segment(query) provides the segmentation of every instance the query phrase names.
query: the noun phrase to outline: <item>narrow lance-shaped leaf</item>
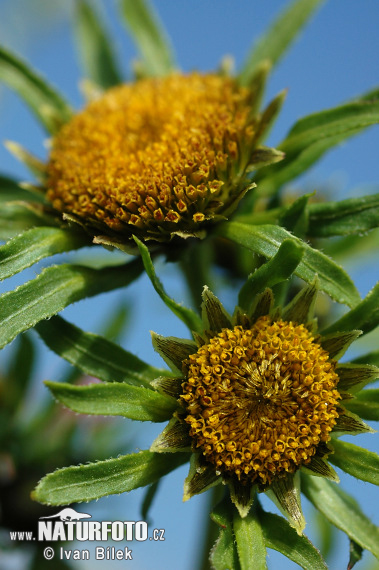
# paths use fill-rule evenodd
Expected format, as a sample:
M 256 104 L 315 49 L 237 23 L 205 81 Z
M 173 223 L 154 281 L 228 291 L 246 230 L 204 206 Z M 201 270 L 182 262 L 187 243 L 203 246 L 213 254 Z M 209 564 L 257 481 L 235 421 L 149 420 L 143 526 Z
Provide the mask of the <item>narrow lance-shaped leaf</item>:
M 326 292 L 336 301 L 354 307 L 360 300 L 359 294 L 352 281 L 342 268 L 320 251 L 314 249 L 279 226 L 271 225 L 254 226 L 235 222 L 229 222 L 218 225 L 216 233 L 258 254 L 270 259 L 276 254 L 282 242 L 286 239 L 290 239 L 304 248 L 304 254 L 294 273 L 308 283 L 313 283 L 316 273 L 319 278 L 320 289 Z
M 54 134 L 62 125 L 70 119 L 71 115 L 71 109 L 61 96 L 40 76 L 34 71 L 24 62 L 16 56 L 8 51 L 4 47 L 0 47 L 0 79 L 6 83 L 17 92 L 23 98 L 48 132 Z
M 6 389 L 2 392 L 2 408 L 15 412 L 19 406 L 22 406 L 28 386 L 32 379 L 32 374 L 35 362 L 36 353 L 34 343 L 32 337 L 25 333 L 18 338 L 17 347 L 16 351 L 13 353 L 5 375 L 8 381 Z
M 375 194 L 358 198 L 354 198 L 335 202 L 328 202 L 317 204 L 310 204 L 308 207 L 308 235 L 314 237 L 346 236 L 368 231 L 379 226 L 379 194 Z
M 143 68 L 148 75 L 157 76 L 164 76 L 171 72 L 175 67 L 173 58 L 166 35 L 161 25 L 148 0 L 121 0 L 122 15 L 129 30 L 133 36 L 143 58 Z
M 113 52 L 113 47 L 99 16 L 90 3 L 85 0 L 79 0 L 76 4 L 76 24 L 77 42 L 85 69 L 91 79 L 99 86 L 106 89 L 118 84 L 122 82 L 117 66 Z
M 263 511 L 260 507 L 259 512 L 259 518 L 262 529 L 266 547 L 276 550 L 280 552 L 293 561 L 305 570 L 327 570 L 327 566 L 324 561 L 320 553 L 311 543 L 305 535 L 298 535 L 285 519 L 277 515 Z
M 76 502 L 88 501 L 112 494 L 117 494 L 130 491 L 136 488 L 150 485 L 188 460 L 187 454 L 158 454 L 147 451 L 140 452 L 85 465 L 73 466 L 57 470 L 47 475 L 41 480 L 32 494 L 33 499 L 42 503 L 52 505 L 65 505 Z
M 8 151 L 25 166 L 26 166 L 35 179 L 42 185 L 44 186 L 46 182 L 47 178 L 47 164 L 37 157 L 31 153 L 21 145 L 18 143 L 13 141 L 7 140 L 4 144 Z M 41 201 L 44 200 L 45 189 L 38 191 Z M 37 195 L 37 192 L 33 193 Z
M 2 324 L 0 331 L 0 348 L 12 341 L 20 333 L 32 327 L 40 321 L 54 315 L 70 304 L 84 298 L 89 297 L 127 285 L 137 278 L 142 272 L 142 262 L 137 259 L 122 266 L 94 269 L 78 265 L 71 265 L 67 264 L 50 267 L 42 271 L 37 278 L 22 285 L 15 290 L 4 294 L 0 298 L 0 320 Z
M 379 389 L 366 389 L 359 392 L 355 395 L 354 399 L 344 402 L 344 406 L 350 411 L 356 414 L 364 420 L 379 421 Z
M 144 386 L 151 389 L 150 381 L 164 374 L 168 375 L 166 371 L 152 367 L 131 353 L 101 336 L 85 332 L 79 328 L 69 323 L 59 316 L 55 316 L 48 320 L 42 321 L 36 325 L 37 332 L 50 349 L 86 374 L 96 377 L 106 382 L 121 382 L 136 386 Z
M 0 198 L 0 202 L 1 206 L 0 211 L 0 240 L 6 240 L 15 236 L 26 230 L 36 226 L 57 226 L 58 222 L 51 216 L 45 214 L 41 205 L 39 204 L 31 204 L 25 201 L 20 201 L 17 199 L 16 201 L 2 202 L 1 197 Z
M 286 156 L 284 160 L 277 164 L 268 167 L 263 171 L 259 172 L 254 179 L 258 184 L 259 192 L 263 195 L 271 195 L 277 193 L 282 185 L 298 176 L 307 169 L 329 149 L 366 128 L 379 122 L 379 99 L 368 100 L 363 98 L 336 108 L 313 114 L 298 121 L 278 148 L 284 152 Z
M 181 305 L 168 296 L 155 272 L 155 269 L 148 249 L 139 239 L 134 236 L 134 239 L 139 249 L 146 272 L 150 279 L 157 293 L 174 314 L 184 322 L 191 331 L 196 331 L 200 332 L 202 329 L 202 322 L 200 317 L 191 309 Z
M 239 75 L 240 82 L 244 85 L 249 84 L 249 82 L 254 75 L 260 63 L 265 60 L 269 60 L 273 64 L 277 63 L 291 43 L 317 7 L 321 4 L 323 0 L 296 0 L 278 16 L 263 37 L 259 38 L 248 57 Z
M 365 334 L 374 329 L 379 323 L 379 281 L 376 285 L 358 305 L 335 322 L 322 332 L 326 334 L 336 332 L 346 331 L 354 329 L 359 329 Z
M 33 228 L 28 230 L 22 234 L 15 237 L 4 245 L 0 247 L 0 280 L 7 278 L 31 266 L 44 258 L 55 254 L 73 250 L 83 247 L 90 244 L 89 238 L 83 233 L 77 233 L 66 229 L 43 227 L 41 228 Z
M 377 350 L 361 356 L 356 358 L 350 362 L 360 364 L 376 365 L 375 366 L 379 367 L 379 350 Z
M 352 539 L 365 549 L 369 550 L 374 556 L 379 557 L 379 528 L 374 525 L 362 512 L 357 502 L 337 485 L 322 478 L 304 475 L 302 481 L 302 491 L 318 510 L 322 512 L 329 521 L 344 532 Z
M 252 563 L 255 570 L 264 570 L 267 568 L 266 559 L 266 549 L 261 524 L 253 505 L 248 515 L 242 519 L 235 508 L 233 523 L 233 527 L 241 570 L 251 570 Z
M 379 458 L 378 454 L 372 452 L 350 443 L 342 441 L 338 439 L 333 439 L 332 445 L 335 452 L 329 456 L 328 460 L 354 477 L 366 481 L 375 485 L 379 485 Z
M 214 508 L 210 516 L 213 521 L 220 527 L 219 536 L 210 554 L 210 559 L 212 566 L 215 570 L 225 570 L 230 569 L 237 570 L 241 570 L 233 529 L 233 508 L 231 505 L 229 498 L 226 498 Z
M 13 201 L 30 199 L 30 193 L 24 189 L 20 187 L 18 183 L 14 180 L 6 176 L 0 175 L 0 204 L 3 205 L 3 203 Z
M 251 304 L 256 294 L 262 291 L 267 287 L 271 287 L 289 278 L 295 270 L 302 258 L 303 254 L 303 248 L 301 244 L 289 239 L 285 239 L 280 246 L 277 252 L 272 259 L 265 263 L 249 276 L 247 280 L 241 289 L 239 295 L 239 306 L 245 309 L 249 310 Z
M 72 410 L 82 414 L 123 416 L 134 420 L 143 421 L 161 422 L 168 421 L 177 407 L 177 401 L 173 398 L 143 387 L 132 386 L 125 383 L 95 383 L 87 385 L 75 385 L 46 381 L 45 385 L 49 388 L 56 399 Z

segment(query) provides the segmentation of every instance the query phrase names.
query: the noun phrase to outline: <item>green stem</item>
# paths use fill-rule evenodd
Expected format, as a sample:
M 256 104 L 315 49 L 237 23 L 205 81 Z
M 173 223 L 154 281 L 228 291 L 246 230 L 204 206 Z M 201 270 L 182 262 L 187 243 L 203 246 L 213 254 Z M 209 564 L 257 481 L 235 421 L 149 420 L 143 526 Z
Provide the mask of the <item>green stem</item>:
M 212 253 L 213 248 L 210 240 L 199 242 L 193 243 L 184 253 L 180 261 L 180 267 L 186 280 L 189 292 L 191 296 L 192 304 L 195 309 L 198 311 L 201 303 L 201 297 L 204 285 L 208 285 L 213 291 L 209 269 L 212 263 L 213 254 Z

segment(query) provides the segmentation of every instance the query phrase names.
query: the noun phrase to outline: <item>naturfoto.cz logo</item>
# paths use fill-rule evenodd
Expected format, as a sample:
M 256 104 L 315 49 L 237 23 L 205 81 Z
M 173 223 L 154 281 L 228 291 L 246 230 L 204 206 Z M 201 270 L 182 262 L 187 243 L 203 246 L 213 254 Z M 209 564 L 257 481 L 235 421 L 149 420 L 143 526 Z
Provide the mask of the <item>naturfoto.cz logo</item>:
M 36 537 L 32 532 L 10 532 L 10 540 L 15 541 L 39 541 L 56 542 L 61 541 L 98 542 L 111 540 L 115 542 L 128 541 L 164 541 L 164 529 L 154 529 L 149 533 L 148 524 L 144 521 L 91 521 L 92 515 L 78 512 L 71 508 L 65 508 L 56 514 L 48 517 L 41 517 L 38 522 L 38 533 Z M 122 549 L 117 549 L 113 547 L 96 547 L 94 557 L 98 560 L 132 560 L 132 551 L 127 546 Z M 90 554 L 88 550 L 67 550 L 61 546 L 59 553 L 61 559 L 89 559 Z M 50 546 L 44 549 L 44 555 L 46 559 L 52 559 L 56 553 Z

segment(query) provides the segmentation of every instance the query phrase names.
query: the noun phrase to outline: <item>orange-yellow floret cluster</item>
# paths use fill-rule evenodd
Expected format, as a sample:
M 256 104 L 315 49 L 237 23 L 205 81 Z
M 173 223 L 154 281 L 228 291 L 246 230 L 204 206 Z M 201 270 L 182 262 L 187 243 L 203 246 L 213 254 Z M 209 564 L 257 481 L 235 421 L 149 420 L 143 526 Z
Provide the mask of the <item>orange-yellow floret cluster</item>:
M 319 444 L 330 440 L 330 433 L 338 418 L 337 406 L 340 395 L 336 388 L 338 381 L 334 363 L 304 325 L 278 320 L 273 322 L 268 315 L 258 319 L 252 328 L 247 330 L 238 325 L 232 329 L 225 329 L 203 346 L 185 362 L 187 377 L 182 386 L 183 392 L 181 399 L 187 413 L 185 420 L 189 425 L 195 448 L 200 449 L 207 461 L 213 463 L 222 475 L 236 476 L 243 483 L 255 481 L 263 486 L 271 484 L 274 479 L 296 471 L 301 466 L 310 462 Z
M 241 191 L 238 185 L 247 165 L 250 151 L 249 145 L 254 135 L 254 125 L 250 115 L 251 94 L 248 89 L 239 87 L 233 79 L 216 75 L 192 73 L 187 76 L 176 74 L 161 79 L 151 78 L 113 88 L 88 106 L 65 125 L 53 140 L 48 169 L 47 197 L 57 210 L 76 216 L 97 228 L 102 228 L 129 235 L 140 232 L 153 239 L 159 239 L 174 232 L 193 233 L 201 223 L 221 214 Z

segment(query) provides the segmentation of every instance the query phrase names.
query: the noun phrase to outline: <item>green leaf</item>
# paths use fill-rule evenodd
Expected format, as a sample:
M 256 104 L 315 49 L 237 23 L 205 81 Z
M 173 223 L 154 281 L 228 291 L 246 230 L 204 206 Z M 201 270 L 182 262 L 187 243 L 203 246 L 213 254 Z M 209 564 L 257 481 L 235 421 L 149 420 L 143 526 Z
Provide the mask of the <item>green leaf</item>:
M 379 194 L 375 194 L 358 198 L 354 198 L 336 202 L 328 202 L 317 204 L 312 204 L 308 205 L 309 219 L 308 235 L 314 237 L 346 236 L 368 231 L 379 226 Z
M 344 532 L 363 548 L 368 550 L 379 559 L 379 528 L 374 525 L 362 512 L 357 502 L 337 485 L 323 478 L 303 475 L 302 484 L 302 491 L 318 510 L 322 512 L 327 519 L 338 528 Z
M 328 460 L 335 465 L 339 467 L 347 473 L 357 478 L 379 486 L 379 455 L 358 446 L 333 438 L 332 445 L 334 453 L 328 456 Z
M 379 367 L 379 349 L 378 351 L 374 351 L 365 355 L 358 357 L 351 361 L 352 363 L 374 365 Z
M 4 346 L 19 334 L 32 327 L 38 322 L 54 315 L 70 304 L 86 297 L 92 296 L 121 287 L 128 285 L 142 273 L 142 265 L 139 258 L 122 266 L 94 269 L 78 265 L 64 264 L 47 268 L 35 279 L 22 285 L 15 290 L 4 294 L 0 298 L 0 320 L 2 324 L 0 332 L 0 347 Z
M 308 214 L 307 207 L 309 199 L 313 194 L 306 194 L 296 199 L 289 207 L 285 208 L 285 211 L 281 215 L 279 219 L 279 225 L 290 231 L 295 235 L 301 238 L 307 233 L 308 225 Z
M 99 86 L 105 89 L 109 88 L 122 82 L 114 56 L 112 45 L 101 20 L 91 4 L 86 0 L 79 0 L 76 4 L 76 26 L 77 42 L 85 69 L 91 79 Z
M 266 512 L 261 509 L 259 511 L 259 518 L 262 529 L 266 547 L 276 550 L 306 570 L 327 570 L 327 567 L 319 551 L 316 549 L 305 535 L 298 535 L 285 519 L 277 515 Z
M 30 192 L 20 187 L 18 183 L 14 180 L 8 177 L 4 176 L 0 176 L 0 203 L 2 208 L 4 203 L 12 201 L 30 200 L 31 197 Z M 43 197 L 40 198 L 34 195 L 33 196 L 33 200 L 38 200 L 43 201 Z
M 164 373 L 167 375 L 167 371 L 155 368 L 147 364 L 131 353 L 126 351 L 119 346 L 98 335 L 87 333 L 66 321 L 58 315 L 48 320 L 42 321 L 36 325 L 36 330 L 48 347 L 62 357 L 88 375 L 96 377 L 105 382 L 120 382 L 135 386 L 144 386 L 151 389 L 150 381 L 160 376 Z
M 277 63 L 291 43 L 317 7 L 321 4 L 323 0 L 296 0 L 278 16 L 263 37 L 259 38 L 248 57 L 239 75 L 240 83 L 247 86 L 257 70 L 260 63 L 265 60 L 269 60 L 273 64 Z
M 379 421 L 379 389 L 366 389 L 359 392 L 355 395 L 354 399 L 344 402 L 344 406 L 350 411 L 356 414 L 363 419 L 368 420 L 375 421 Z
M 154 266 L 152 262 L 148 248 L 134 235 L 134 240 L 138 246 L 146 272 L 152 283 L 154 288 L 163 301 L 174 314 L 183 321 L 190 330 L 193 331 L 201 332 L 203 327 L 200 316 L 198 315 L 192 310 L 179 304 L 167 295 L 160 280 L 156 275 Z
M 35 362 L 36 352 L 34 343 L 30 335 L 24 334 L 19 337 L 17 342 L 16 349 L 12 355 L 7 370 L 5 374 L 6 382 L 3 386 L 2 391 L 2 403 L 0 407 L 15 412 L 19 406 L 23 403 L 28 386 L 31 380 Z
M 313 283 L 316 274 L 318 275 L 320 288 L 338 302 L 346 304 L 351 307 L 355 306 L 360 300 L 359 294 L 352 281 L 342 268 L 320 251 L 314 249 L 279 226 L 271 225 L 254 226 L 235 222 L 229 222 L 218 225 L 216 233 L 258 254 L 270 259 L 276 254 L 280 246 L 285 239 L 290 239 L 304 248 L 304 254 L 294 273 L 308 283 Z
M 175 67 L 173 58 L 166 35 L 161 25 L 148 0 L 121 0 L 121 7 L 124 20 L 140 51 L 143 59 L 143 68 L 150 76 L 164 76 L 171 72 Z
M 379 323 L 379 281 L 365 298 L 351 310 L 323 331 L 323 335 L 335 332 L 348 331 L 354 329 L 361 330 L 365 334 L 377 327 Z
M 184 453 L 173 454 L 157 454 L 146 450 L 140 452 L 84 465 L 73 466 L 57 470 L 43 478 L 32 493 L 32 499 L 42 503 L 56 506 L 97 499 L 106 495 L 117 494 L 130 491 L 139 487 L 150 485 L 188 460 L 188 456 Z
M 50 389 L 56 399 L 69 408 L 76 412 L 84 414 L 121 416 L 140 421 L 162 422 L 169 420 L 178 405 L 175 399 L 146 388 L 134 386 L 124 383 L 95 383 L 87 385 L 75 385 L 46 381 L 45 385 Z
M 232 509 L 229 498 L 225 499 L 214 508 L 210 515 L 212 520 L 220 527 L 219 536 L 210 554 L 210 560 L 212 567 L 216 570 L 241 570 L 237 549 L 234 538 L 232 523 Z
M 40 228 L 33 228 L 28 230 L 22 234 L 15 237 L 0 248 L 0 280 L 7 278 L 31 266 L 46 257 L 60 253 L 80 248 L 90 244 L 88 236 L 82 233 L 77 233 L 71 230 L 55 228 L 44 227 Z
M 158 490 L 159 490 L 160 481 L 158 481 L 150 485 L 146 491 L 142 504 L 141 509 L 141 516 L 143 520 L 147 520 L 151 506 Z
M 350 540 L 350 554 L 349 563 L 347 569 L 348 570 L 352 570 L 356 563 L 360 561 L 362 559 L 363 549 L 354 541 Z
M 18 143 L 13 141 L 7 140 L 4 144 L 8 151 L 17 159 L 28 168 L 30 172 L 40 184 L 45 185 L 47 178 L 47 164 L 31 153 Z M 40 193 L 42 194 L 42 200 L 44 197 L 44 191 Z
M 3 47 L 0 47 L 0 80 L 2 80 L 18 93 L 29 106 L 41 123 L 49 133 L 54 134 L 66 122 L 71 118 L 71 109 L 59 94 L 40 76 L 34 71 L 24 62 L 15 55 L 11 53 Z
M 233 528 L 236 541 L 238 554 L 241 570 L 250 570 L 253 564 L 254 570 L 263 570 L 267 569 L 266 558 L 266 549 L 261 525 L 254 506 L 245 518 L 241 518 L 236 509 L 235 510 L 233 521 Z
M 0 201 L 0 240 L 6 240 L 17 235 L 22 232 L 35 226 L 55 226 L 56 224 L 54 219 L 43 212 L 40 204 L 30 204 L 21 201 L 7 202 L 4 203 Z
M 328 150 L 353 135 L 357 134 L 367 127 L 379 122 L 379 99 L 367 100 L 363 98 L 339 107 L 310 115 L 298 121 L 278 148 L 284 152 L 286 156 L 284 160 L 279 163 L 267 167 L 254 178 L 262 195 L 272 195 L 277 193 L 282 185 L 298 176 L 306 170 Z
M 271 287 L 288 279 L 299 264 L 302 258 L 304 249 L 301 244 L 291 239 L 285 239 L 280 246 L 276 254 L 270 260 L 263 264 L 250 275 L 245 283 L 242 287 L 239 293 L 239 306 L 244 309 L 249 310 L 256 294 L 262 291 L 266 288 Z

